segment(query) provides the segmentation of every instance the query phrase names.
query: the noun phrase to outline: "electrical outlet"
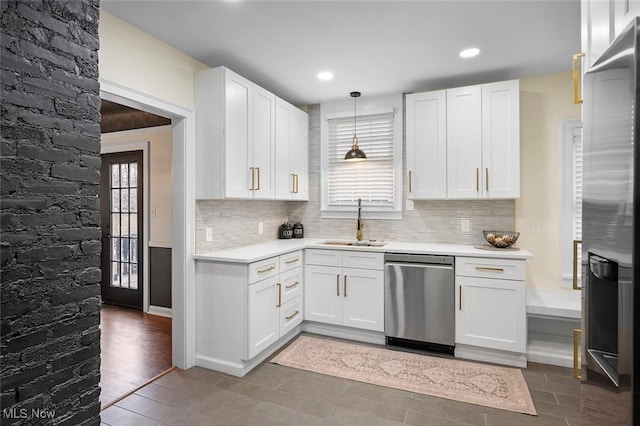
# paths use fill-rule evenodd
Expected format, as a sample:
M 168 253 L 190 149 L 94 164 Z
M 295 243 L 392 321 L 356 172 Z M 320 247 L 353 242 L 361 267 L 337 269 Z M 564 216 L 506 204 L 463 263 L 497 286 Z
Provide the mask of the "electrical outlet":
M 531 233 L 534 234 L 541 234 L 542 232 L 542 227 L 540 223 L 534 222 L 531 226 Z
M 414 201 L 409 199 L 407 199 L 406 202 L 406 210 L 409 211 L 413 211 L 414 209 Z
M 205 242 L 209 242 L 213 241 L 213 228 L 211 227 L 205 227 Z
M 461 231 L 464 232 L 470 232 L 470 220 L 466 219 L 462 219 L 461 222 Z
M 258 225 L 258 234 L 263 234 L 263 222 L 259 222 Z

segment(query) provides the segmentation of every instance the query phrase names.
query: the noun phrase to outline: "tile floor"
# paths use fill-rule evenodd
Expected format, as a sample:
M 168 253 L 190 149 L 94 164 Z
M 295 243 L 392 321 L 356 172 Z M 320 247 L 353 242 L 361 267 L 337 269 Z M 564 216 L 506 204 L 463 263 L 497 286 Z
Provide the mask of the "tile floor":
M 570 369 L 530 363 L 528 369 L 522 370 L 539 416 L 515 413 L 327 376 L 265 362 L 242 379 L 198 367 L 187 370 L 175 370 L 101 412 L 102 425 L 120 426 L 125 425 L 215 425 L 236 425 L 240 426 L 263 425 L 346 425 L 353 426 L 400 425 L 458 426 L 463 425 L 491 426 L 498 425 L 518 425 L 571 426 L 579 424 L 579 385 L 573 378 Z

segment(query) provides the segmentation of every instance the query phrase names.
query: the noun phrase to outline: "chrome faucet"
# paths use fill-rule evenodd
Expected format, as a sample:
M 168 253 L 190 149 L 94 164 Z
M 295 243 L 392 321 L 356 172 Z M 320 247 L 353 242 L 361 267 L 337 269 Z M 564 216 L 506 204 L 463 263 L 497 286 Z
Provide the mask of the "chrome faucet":
M 361 198 L 358 198 L 358 205 L 357 203 L 358 211 L 357 222 L 356 237 L 357 241 L 361 241 L 362 239 L 362 232 L 361 228 L 365 225 L 362 223 L 361 216 Z

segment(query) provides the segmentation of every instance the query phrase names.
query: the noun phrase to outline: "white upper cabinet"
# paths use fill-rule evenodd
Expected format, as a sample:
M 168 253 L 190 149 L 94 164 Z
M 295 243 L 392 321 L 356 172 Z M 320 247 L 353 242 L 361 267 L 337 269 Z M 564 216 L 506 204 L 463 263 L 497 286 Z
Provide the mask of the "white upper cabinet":
M 615 34 L 616 38 L 627 26 L 634 18 L 640 16 L 640 0 L 615 0 Z
M 247 199 L 276 199 L 276 96 L 223 66 L 196 73 L 195 91 L 196 109 L 196 199 L 220 199 L 224 198 Z
M 481 197 L 480 172 L 482 165 L 482 111 L 481 86 L 477 85 L 447 90 L 447 170 L 448 198 L 459 198 L 466 199 L 477 198 Z
M 276 181 L 276 199 L 283 200 L 308 200 L 308 114 L 283 100 L 276 97 Z
M 581 15 L 582 23 L 581 27 L 582 39 L 582 50 L 585 55 L 584 60 L 584 71 L 588 70 L 602 54 L 613 40 L 615 31 L 615 16 L 614 8 L 616 0 L 582 0 L 581 5 Z
M 431 92 L 411 94 L 406 96 L 406 153 L 407 163 L 408 199 L 446 198 L 447 192 L 447 171 L 446 162 L 447 156 L 446 121 L 446 90 Z
M 483 169 L 482 178 L 482 193 L 485 198 L 516 198 L 520 196 L 520 151 L 519 136 L 520 132 L 519 123 L 519 80 L 506 81 L 482 85 L 482 165 Z
M 408 199 L 467 199 L 490 198 L 507 199 L 519 197 L 520 178 L 519 117 L 519 80 L 507 81 L 406 95 L 406 131 Z

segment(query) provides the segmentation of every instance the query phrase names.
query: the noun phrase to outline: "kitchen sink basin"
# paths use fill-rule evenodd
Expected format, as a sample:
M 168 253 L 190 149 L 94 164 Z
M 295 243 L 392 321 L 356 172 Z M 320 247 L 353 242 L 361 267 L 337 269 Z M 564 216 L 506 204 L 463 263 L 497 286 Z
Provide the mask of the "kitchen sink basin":
M 365 241 L 327 241 L 320 243 L 325 245 L 353 247 L 380 247 L 385 246 L 386 242 L 375 240 L 369 240 Z

